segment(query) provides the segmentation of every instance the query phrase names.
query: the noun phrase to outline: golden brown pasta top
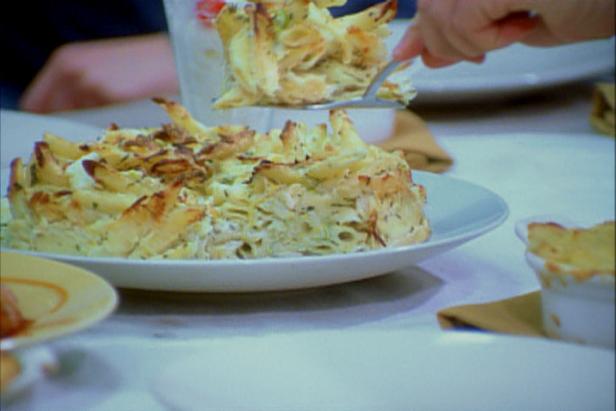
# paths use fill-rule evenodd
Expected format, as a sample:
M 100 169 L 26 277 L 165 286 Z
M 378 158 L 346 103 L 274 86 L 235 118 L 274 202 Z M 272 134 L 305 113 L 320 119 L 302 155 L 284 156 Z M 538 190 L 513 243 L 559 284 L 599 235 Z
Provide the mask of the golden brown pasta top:
M 358 136 L 344 110 L 330 112 L 331 131 L 324 125 L 310 128 L 303 124 L 289 121 L 282 130 L 258 133 L 244 126 L 206 127 L 195 121 L 181 105 L 164 100 L 156 100 L 170 115 L 172 123 L 153 129 L 123 129 L 113 126 L 96 142 L 74 143 L 51 134 L 35 144 L 31 161 L 13 160 L 6 215 L 3 219 L 2 245 L 16 248 L 92 256 L 116 256 L 134 258 L 251 258 L 290 255 L 309 255 L 358 251 L 425 241 L 430 231 L 423 210 L 425 195 L 423 187 L 413 183 L 408 165 L 401 156 L 364 143 Z
M 305 104 L 347 99 L 362 95 L 375 75 L 386 63 L 388 53 L 383 40 L 390 34 L 387 23 L 395 17 L 397 5 L 396 0 L 389 0 L 357 13 L 335 18 L 331 14 L 327 7 L 343 5 L 345 0 L 283 0 L 277 1 L 255 1 L 246 5 L 227 4 L 217 17 L 216 26 L 223 44 L 226 62 L 227 80 L 222 94 L 213 107 L 222 109 L 250 105 L 269 105 L 296 106 Z M 415 94 L 409 80 L 396 72 L 381 88 L 378 94 L 382 98 L 401 101 L 406 104 Z
M 595 273 L 604 273 L 616 275 L 615 258 L 615 221 L 608 221 L 590 228 L 567 228 L 555 223 L 530 223 L 528 229 L 529 251 L 543 258 L 547 261 L 572 266 L 579 275 L 586 277 Z

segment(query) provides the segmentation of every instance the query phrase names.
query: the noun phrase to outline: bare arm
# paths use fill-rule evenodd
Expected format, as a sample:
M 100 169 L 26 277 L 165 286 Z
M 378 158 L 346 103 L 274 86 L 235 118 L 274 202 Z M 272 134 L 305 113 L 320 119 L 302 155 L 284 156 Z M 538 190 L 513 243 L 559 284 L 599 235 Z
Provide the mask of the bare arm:
M 178 88 L 172 50 L 166 33 L 67 44 L 56 50 L 28 87 L 22 98 L 20 105 L 24 110 L 42 113 L 65 110 L 85 108 L 127 101 L 164 94 L 176 93 Z

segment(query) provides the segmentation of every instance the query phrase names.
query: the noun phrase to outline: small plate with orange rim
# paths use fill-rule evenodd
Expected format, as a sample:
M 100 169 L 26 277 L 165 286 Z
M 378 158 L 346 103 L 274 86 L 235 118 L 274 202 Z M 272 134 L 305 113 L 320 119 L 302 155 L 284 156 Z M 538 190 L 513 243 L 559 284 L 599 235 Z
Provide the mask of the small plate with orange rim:
M 17 332 L 0 340 L 0 350 L 9 350 L 26 346 L 70 334 L 88 327 L 108 316 L 115 309 L 118 299 L 115 289 L 100 277 L 86 270 L 66 264 L 45 259 L 16 253 L 2 252 L 0 256 L 0 283 L 10 289 L 17 299 L 19 308 L 26 321 L 23 327 Z

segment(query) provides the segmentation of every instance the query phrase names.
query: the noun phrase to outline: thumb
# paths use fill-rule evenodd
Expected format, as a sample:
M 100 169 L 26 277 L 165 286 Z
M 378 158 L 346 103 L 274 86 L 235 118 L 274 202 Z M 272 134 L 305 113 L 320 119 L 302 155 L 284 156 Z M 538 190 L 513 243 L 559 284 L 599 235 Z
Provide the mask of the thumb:
M 495 44 L 495 48 L 501 48 L 522 40 L 533 32 L 538 26 L 540 22 L 540 18 L 527 12 L 515 12 L 495 22 L 494 24 L 497 31 L 497 44 Z

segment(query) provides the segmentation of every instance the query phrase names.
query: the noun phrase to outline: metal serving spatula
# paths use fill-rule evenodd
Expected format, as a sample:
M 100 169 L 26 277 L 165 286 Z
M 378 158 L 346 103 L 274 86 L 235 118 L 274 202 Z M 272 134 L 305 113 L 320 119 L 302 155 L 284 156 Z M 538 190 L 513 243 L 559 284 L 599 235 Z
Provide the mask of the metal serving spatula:
M 342 108 L 388 108 L 401 109 L 406 108 L 401 102 L 390 100 L 385 100 L 377 97 L 377 93 L 384 81 L 402 64 L 407 62 L 408 60 L 399 61 L 391 60 L 374 78 L 369 86 L 363 96 L 354 98 L 348 100 L 334 101 L 324 103 L 310 104 L 300 106 L 288 107 L 291 108 L 309 110 L 328 110 Z

